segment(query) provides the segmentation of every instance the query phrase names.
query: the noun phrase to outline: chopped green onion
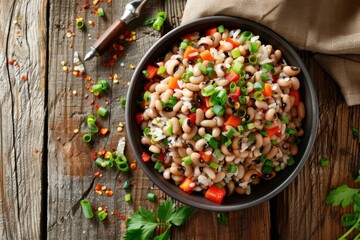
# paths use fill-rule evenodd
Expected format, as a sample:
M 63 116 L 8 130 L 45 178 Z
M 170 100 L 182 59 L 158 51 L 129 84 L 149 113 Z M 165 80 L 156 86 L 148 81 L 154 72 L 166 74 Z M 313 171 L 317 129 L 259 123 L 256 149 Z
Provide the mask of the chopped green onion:
M 216 170 L 219 166 L 217 163 L 213 162 L 212 161 L 209 165 L 210 167 Z
M 234 59 L 235 59 L 241 56 L 241 53 L 239 49 L 238 48 L 234 48 L 236 49 L 231 50 L 231 54 L 233 58 Z
M 262 72 L 260 78 L 261 76 L 261 80 L 264 81 L 268 80 L 268 77 L 266 73 L 264 72 Z
M 221 105 L 225 104 L 225 103 L 228 98 L 228 97 L 227 93 L 225 89 L 222 89 L 218 92 L 217 97 L 220 104 Z
M 213 85 L 207 85 L 206 87 L 201 90 L 201 94 L 205 97 L 213 95 L 215 93 L 215 89 Z
M 278 166 L 275 166 L 275 171 L 278 172 L 281 170 L 281 166 L 280 165 L 276 165 Z
M 209 74 L 208 73 L 208 70 L 207 69 L 204 65 L 200 63 L 198 66 L 199 70 L 205 75 Z
M 87 124 L 91 122 L 91 123 L 95 123 L 96 121 L 96 117 L 93 115 L 91 114 L 87 116 L 86 120 Z
M 301 139 L 299 138 L 294 138 L 292 142 L 294 144 L 299 144 L 301 141 Z
M 167 17 L 167 16 L 166 12 L 161 11 L 157 13 L 157 18 L 161 18 L 165 20 Z
M 152 202 L 155 202 L 157 198 L 155 194 L 153 193 L 148 193 L 147 195 L 147 199 Z
M 107 166 L 108 168 L 112 168 L 113 166 L 113 161 L 106 161 Z
M 241 94 L 242 96 L 246 96 L 247 92 L 247 87 L 246 86 L 242 86 L 241 89 Z
M 289 118 L 287 117 L 283 117 L 282 116 L 281 121 L 285 123 L 289 123 Z
M 262 92 L 258 91 L 257 90 L 254 94 L 255 101 L 256 100 L 260 101 L 264 100 L 264 96 Z
M 184 119 L 183 121 L 183 119 L 179 119 L 179 123 L 181 127 L 183 124 Z
M 238 128 L 239 132 L 245 131 L 245 127 L 243 125 L 239 125 Z
M 124 200 L 127 202 L 131 201 L 131 197 L 132 198 L 130 193 L 126 194 L 125 193 Z
M 221 35 L 225 30 L 225 29 L 223 25 L 219 25 L 218 27 L 218 31 Z
M 292 135 L 296 134 L 297 130 L 294 128 L 288 128 L 284 131 L 287 133 L 291 135 Z
M 236 132 L 236 131 L 232 126 L 227 132 L 223 132 L 222 134 L 229 139 L 231 139 Z
M 266 121 L 265 124 L 265 126 L 269 126 L 273 124 L 273 122 L 271 121 Z
M 277 143 L 276 140 L 271 140 L 271 143 L 274 147 Z
M 263 174 L 270 174 L 272 170 L 272 167 L 267 165 L 264 165 L 261 170 Z
M 156 18 L 151 18 L 147 20 L 143 23 L 144 26 L 148 26 L 153 24 L 155 22 Z
M 99 14 L 97 15 L 101 17 L 105 15 L 104 9 L 102 8 L 98 8 L 97 14 Z
M 165 19 L 158 17 L 153 24 L 154 25 L 152 25 L 155 30 L 160 31 L 160 30 L 163 25 L 165 21 Z
M 188 166 L 192 164 L 193 162 L 190 156 L 185 156 L 187 157 L 182 158 L 182 160 L 186 166 Z
M 144 94 L 143 98 L 145 101 L 146 102 L 150 102 L 150 95 L 151 95 L 150 91 L 146 91 Z
M 194 141 L 198 141 L 201 137 L 199 134 L 196 134 L 193 139 Z
M 154 169 L 158 171 L 160 171 L 163 165 L 162 164 L 160 161 L 157 161 L 154 166 Z
M 120 104 L 122 108 L 125 108 L 126 104 L 126 98 L 122 97 L 120 100 Z
M 142 73 L 144 76 L 144 77 L 148 77 L 149 73 L 147 70 L 143 70 Z
M 263 92 L 265 84 L 262 82 L 255 82 L 253 85 L 254 88 L 258 91 Z
M 267 70 L 271 72 L 273 75 L 275 72 L 275 70 L 273 66 L 268 64 L 263 64 L 262 67 Z
M 98 132 L 98 128 L 96 124 L 94 123 L 96 122 L 88 122 L 87 125 L 88 129 L 93 133 L 97 133 Z
M 202 63 L 203 61 L 203 59 L 202 58 L 198 58 L 197 61 L 198 63 Z
M 240 86 L 240 87 L 244 85 L 245 85 L 245 81 L 240 79 L 239 81 L 238 79 L 238 86 Z
M 250 55 L 248 58 L 249 63 L 252 65 L 256 65 L 258 62 L 258 57 L 255 55 Z
M 263 163 L 267 161 L 267 159 L 266 155 L 261 155 L 260 160 L 261 163 Z
M 207 68 L 208 74 L 208 76 L 211 77 L 215 74 L 215 70 L 213 68 L 209 67 Z
M 267 136 L 268 132 L 265 130 L 260 130 L 259 133 L 264 136 Z
M 153 153 L 151 156 L 151 158 L 157 159 L 159 156 L 159 154 L 157 153 Z
M 295 162 L 294 158 L 290 155 L 289 156 L 288 154 L 289 158 L 287 161 L 287 165 L 290 166 L 294 164 Z
M 104 80 L 101 80 L 97 82 L 97 84 L 101 84 L 102 86 L 102 90 L 106 90 L 109 86 L 109 85 L 108 81 Z
M 235 82 L 231 82 L 230 85 L 229 90 L 230 88 L 230 93 L 234 93 L 236 90 L 237 86 Z
M 255 135 L 252 133 L 250 133 L 248 137 L 248 140 L 251 142 L 255 143 L 256 139 L 255 140 Z
M 246 97 L 244 96 L 239 96 L 239 102 L 242 104 L 246 104 Z
M 249 49 L 250 52 L 252 53 L 256 53 L 258 51 L 259 47 L 259 46 L 258 42 L 254 41 L 256 42 L 250 42 Z
M 248 122 L 247 127 L 249 130 L 256 128 L 255 127 L 254 123 L 249 123 Z
M 166 69 L 165 66 L 160 66 L 157 71 L 157 75 L 159 75 L 165 73 Z
M 204 139 L 208 142 L 210 146 L 214 148 L 218 148 L 219 144 L 219 142 L 212 137 L 213 136 L 207 133 L 204 137 Z
M 97 110 L 97 114 L 102 117 L 106 117 L 108 113 L 108 110 L 106 108 L 102 107 L 101 107 Z
M 86 133 L 87 134 L 84 134 L 82 138 L 83 138 L 83 141 L 87 143 L 91 141 L 92 138 L 90 134 Z
M 185 50 L 190 44 L 189 40 L 185 39 L 185 40 L 181 42 L 179 47 L 180 49 Z
M 328 157 L 325 157 L 321 159 L 320 162 L 320 166 L 323 167 L 328 167 L 330 163 Z
M 214 67 L 214 63 L 212 62 L 208 62 L 207 68 L 208 67 L 209 68 L 213 68 Z
M 85 217 L 86 218 L 90 219 L 94 217 L 93 211 L 91 205 L 90 201 L 87 199 L 82 199 L 80 202 L 80 206 L 81 204 L 83 214 Z
M 168 145 L 168 140 L 166 137 L 162 142 L 163 145 L 166 146 Z M 172 128 L 171 131 L 172 133 Z M 171 135 L 170 133 L 169 135 Z M 168 130 L 169 132 L 169 129 Z
M 98 213 L 98 218 L 102 221 L 107 217 L 107 213 L 103 210 L 99 212 Z
M 223 107 L 219 105 L 216 105 L 212 107 L 211 110 L 216 116 L 222 116 L 225 112 L 225 111 L 224 107 Z
M 226 147 L 229 147 L 232 143 L 231 139 L 229 139 L 224 143 Z
M 236 173 L 237 172 L 237 168 L 236 164 L 229 164 L 228 167 L 227 171 L 230 173 Z
M 123 188 L 122 186 L 123 189 L 127 189 L 131 188 L 131 184 L 130 180 L 126 180 L 124 183 Z
M 239 40 L 240 40 L 241 43 L 243 43 L 250 39 L 252 35 L 252 32 L 248 31 L 244 31 L 241 35 Z
M 96 157 L 95 164 L 102 167 L 103 167 L 103 168 L 107 166 L 107 161 L 99 157 L 97 159 Z
M 226 224 L 228 221 L 228 214 L 224 212 L 218 212 L 217 215 L 217 222 L 222 225 Z
M 97 84 L 92 85 L 92 89 L 93 93 L 95 93 L 103 91 L 103 87 L 102 84 L 97 83 Z
M 214 156 L 218 159 L 222 156 L 222 153 L 220 149 L 219 148 L 215 148 L 213 152 Z
M 240 75 L 241 71 L 242 70 L 244 66 L 243 63 L 242 63 L 238 60 L 234 60 L 232 64 L 232 65 L 231 69 L 236 73 Z
M 145 128 L 143 132 L 144 132 L 145 135 L 149 135 L 150 131 L 151 131 L 150 128 L 146 127 L 148 128 Z
M 76 27 L 80 29 L 84 27 L 85 23 L 83 18 L 77 18 L 76 21 Z
M 177 98 L 172 96 L 170 96 L 168 102 L 169 105 L 167 106 L 172 107 L 177 103 Z

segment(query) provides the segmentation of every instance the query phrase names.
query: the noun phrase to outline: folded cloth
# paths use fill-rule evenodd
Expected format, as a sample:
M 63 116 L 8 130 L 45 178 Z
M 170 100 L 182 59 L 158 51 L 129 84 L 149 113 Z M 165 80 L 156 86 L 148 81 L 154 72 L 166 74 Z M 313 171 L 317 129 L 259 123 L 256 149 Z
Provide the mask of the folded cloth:
M 360 5 L 358 0 L 349 0 L 345 1 L 337 0 L 265 0 L 267 1 L 259 0 L 187 0 L 182 20 L 182 25 L 195 19 L 207 16 L 220 15 L 236 16 L 252 20 L 268 27 L 282 36 L 294 46 L 300 49 L 308 50 L 314 52 L 314 57 L 328 74 L 330 74 L 340 87 L 348 106 L 360 104 Z

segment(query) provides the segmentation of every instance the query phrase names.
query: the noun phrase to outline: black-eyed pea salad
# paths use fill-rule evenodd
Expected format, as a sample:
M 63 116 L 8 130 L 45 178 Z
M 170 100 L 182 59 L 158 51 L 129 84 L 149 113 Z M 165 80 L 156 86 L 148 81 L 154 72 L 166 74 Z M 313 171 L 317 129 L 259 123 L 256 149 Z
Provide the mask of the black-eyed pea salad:
M 204 194 L 205 198 L 220 204 L 226 195 L 239 194 L 251 194 L 251 186 L 276 177 L 276 173 L 295 163 L 293 156 L 298 153 L 298 145 L 304 132 L 301 127 L 305 112 L 304 104 L 300 98 L 300 82 L 297 76 L 301 71 L 298 66 L 288 66 L 280 51 L 261 41 L 260 37 L 251 32 L 238 29 L 228 29 L 222 26 L 202 32 L 195 32 L 183 36 L 161 60 L 147 66 L 143 72 L 145 85 L 143 93 L 138 100 L 141 110 L 135 117 L 143 132 L 141 142 L 149 150 L 142 153 L 142 161 L 154 161 L 154 168 L 162 174 L 165 179 L 172 181 L 185 192 L 199 192 Z

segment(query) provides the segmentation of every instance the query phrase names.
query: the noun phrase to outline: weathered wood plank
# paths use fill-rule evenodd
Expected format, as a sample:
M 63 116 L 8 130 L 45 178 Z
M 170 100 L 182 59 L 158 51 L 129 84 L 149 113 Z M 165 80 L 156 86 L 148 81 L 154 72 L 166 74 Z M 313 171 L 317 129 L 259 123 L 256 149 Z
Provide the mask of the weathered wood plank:
M 324 73 L 309 53 L 303 55 L 314 82 L 318 94 L 320 115 L 320 125 L 317 134 L 317 139 L 311 156 L 304 168 L 292 184 L 278 197 L 277 212 L 277 224 L 276 228 L 281 239 L 337 239 L 347 230 L 341 227 L 340 217 L 345 211 L 340 208 L 336 208 L 324 205 L 324 201 L 329 191 L 333 188 L 343 184 L 349 184 L 349 186 L 356 186 L 353 182 L 359 168 L 359 144 L 352 139 L 352 127 L 359 127 L 360 111 L 360 107 L 347 107 L 338 87 L 331 78 Z M 327 155 L 330 160 L 330 166 L 323 168 L 319 166 L 319 160 Z
M 42 167 L 45 163 L 43 159 L 44 142 L 45 104 L 47 42 L 46 38 L 47 28 L 46 15 L 47 1 L 38 1 L 30 3 L 30 1 L 0 1 L 0 8 L 0 64 L 0 188 L 0 239 L 39 239 L 41 234 L 41 209 L 43 187 L 42 182 Z M 13 59 L 17 59 L 12 65 L 7 62 Z
M 120 106 L 118 101 L 120 97 L 125 97 L 128 88 L 126 84 L 131 78 L 133 71 L 129 66 L 132 64 L 136 65 L 147 50 L 161 35 L 157 32 L 141 26 L 144 20 L 153 16 L 161 9 L 162 2 L 150 2 L 146 7 L 144 16 L 130 25 L 128 29 L 136 31 L 137 41 L 130 44 L 124 43 L 125 53 L 129 53 L 127 57 L 121 54 L 114 68 L 103 67 L 104 60 L 113 57 L 106 53 L 102 59 L 94 59 L 86 63 L 87 74 L 95 81 L 99 79 L 109 79 L 109 74 L 117 74 L 120 83 L 116 84 L 109 80 L 111 90 L 106 93 L 99 99 L 94 97 L 85 87 L 90 85 L 86 80 L 72 76 L 72 71 L 67 74 L 62 71 L 61 61 L 65 61 L 71 65 L 74 51 L 78 51 L 83 57 L 91 44 L 95 41 L 96 37 L 110 25 L 114 19 L 121 16 L 125 5 L 128 1 L 114 1 L 109 5 L 106 0 L 98 5 L 105 9 L 106 17 L 102 18 L 90 13 L 93 8 L 90 0 L 91 6 L 89 10 L 81 10 L 85 1 L 60 0 L 62 1 L 51 1 L 50 17 L 49 94 L 49 150 L 48 179 L 49 183 L 48 192 L 48 239 L 118 239 L 123 236 L 124 221 L 110 213 L 117 210 L 127 217 L 134 207 L 140 204 L 134 194 L 137 189 L 141 189 L 149 183 L 148 178 L 142 178 L 142 170 L 136 171 L 136 175 L 119 173 L 114 169 L 101 170 L 103 177 L 94 179 L 94 172 L 98 169 L 91 159 L 91 152 L 104 148 L 110 151 L 115 148 L 120 137 L 125 135 L 125 132 L 117 132 L 118 123 L 124 121 L 124 110 Z M 100 139 L 94 144 L 84 144 L 81 137 L 87 130 L 83 121 L 89 113 L 95 113 L 94 105 L 89 105 L 88 100 L 94 100 L 95 103 L 110 109 L 111 115 L 104 119 L 97 118 L 101 126 L 110 128 L 110 134 Z M 85 197 L 89 198 L 95 207 L 104 206 L 108 207 L 110 222 L 102 222 L 97 219 L 88 220 L 83 217 L 79 206 L 79 200 Z M 135 182 L 137 187 L 132 189 L 133 201 L 127 204 L 124 200 L 125 191 L 117 188 L 122 185 L 119 181 L 129 179 Z M 112 197 L 99 196 L 94 191 L 94 186 L 98 183 L 105 185 L 115 193 Z M 85 17 L 86 29 L 82 30 L 74 28 L 74 23 L 77 16 Z M 68 28 L 77 35 L 73 37 L 66 37 Z M 89 20 L 95 21 L 94 28 L 88 24 Z M 79 129 L 79 134 L 74 134 L 74 129 Z M 128 148 L 127 150 L 129 160 L 132 161 Z M 85 94 L 89 95 L 88 99 L 84 99 Z M 105 105 L 105 100 L 109 100 L 109 104 Z M 119 65 L 123 62 L 124 66 Z M 73 94 L 74 89 L 77 93 Z

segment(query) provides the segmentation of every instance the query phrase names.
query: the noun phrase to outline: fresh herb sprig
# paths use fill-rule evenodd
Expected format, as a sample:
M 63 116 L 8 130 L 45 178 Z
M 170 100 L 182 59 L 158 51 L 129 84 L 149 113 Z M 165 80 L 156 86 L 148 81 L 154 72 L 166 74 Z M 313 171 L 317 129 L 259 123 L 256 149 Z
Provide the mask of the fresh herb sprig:
M 353 204 L 353 213 L 346 213 L 342 215 L 341 220 L 343 227 L 350 227 L 347 232 L 342 235 L 338 240 L 344 240 L 355 230 L 360 231 L 360 188 L 352 188 L 345 184 L 330 191 L 328 195 L 325 200 L 325 203 L 333 206 L 337 206 L 341 205 L 344 209 L 352 204 Z M 359 169 L 357 179 L 356 177 L 355 182 L 360 182 L 360 171 Z M 355 236 L 354 240 L 360 240 L 360 233 Z
M 153 238 L 154 230 L 159 226 L 165 226 L 166 230 L 161 234 L 155 237 L 154 240 L 170 240 L 170 230 L 172 225 L 179 226 L 183 224 L 187 219 L 196 209 L 186 206 L 182 206 L 176 209 L 175 204 L 172 200 L 167 200 L 161 204 L 156 213 L 156 215 L 153 211 L 140 207 L 136 213 L 131 214 L 130 218 L 127 219 L 126 224 L 127 227 L 125 235 L 124 240 L 147 240 Z

